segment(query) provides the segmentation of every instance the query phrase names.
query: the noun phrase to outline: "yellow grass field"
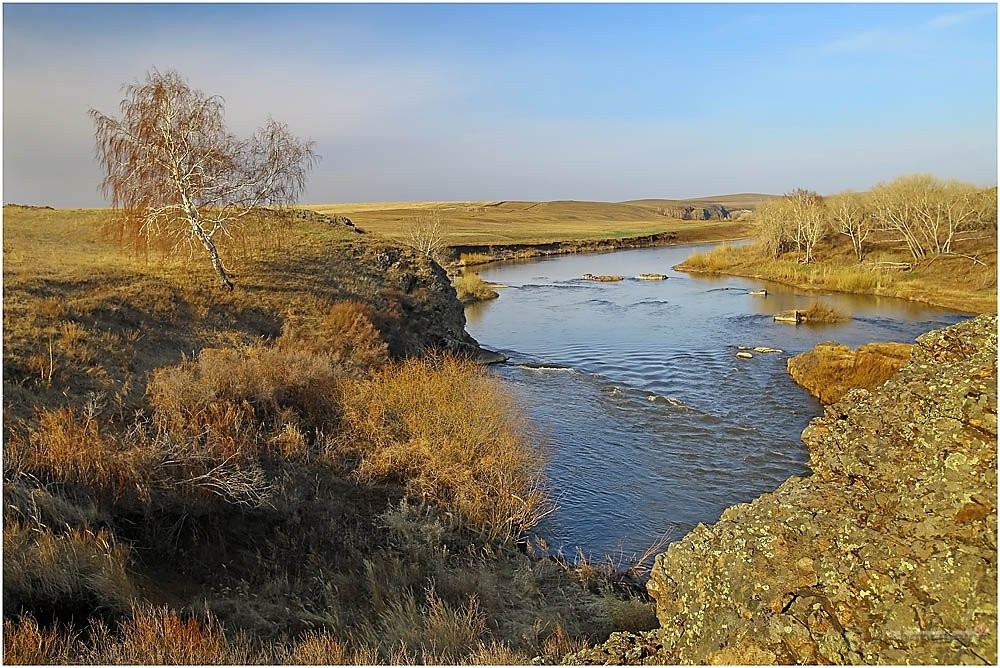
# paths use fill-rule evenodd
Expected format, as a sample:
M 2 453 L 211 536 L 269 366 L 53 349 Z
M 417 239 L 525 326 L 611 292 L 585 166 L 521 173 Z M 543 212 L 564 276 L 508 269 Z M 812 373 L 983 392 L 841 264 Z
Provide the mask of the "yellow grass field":
M 346 216 L 363 229 L 394 239 L 405 240 L 413 226 L 422 220 L 438 218 L 444 237 L 444 243 L 450 246 L 524 244 L 625 238 L 667 232 L 678 232 L 682 237 L 680 241 L 711 240 L 744 236 L 744 225 L 726 221 L 681 220 L 661 213 L 665 207 L 689 204 L 700 207 L 710 202 L 736 208 L 752 205 L 767 196 L 740 195 L 735 197 L 736 207 L 723 196 L 716 199 L 688 200 L 650 200 L 617 203 L 578 201 L 531 202 L 525 201 L 396 202 L 380 203 L 312 204 L 299 206 L 326 214 Z

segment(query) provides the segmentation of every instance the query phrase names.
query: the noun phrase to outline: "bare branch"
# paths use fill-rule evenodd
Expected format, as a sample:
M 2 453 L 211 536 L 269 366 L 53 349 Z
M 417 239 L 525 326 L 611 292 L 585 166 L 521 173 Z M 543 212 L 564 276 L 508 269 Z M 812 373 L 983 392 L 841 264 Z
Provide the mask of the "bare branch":
M 250 219 L 247 215 L 264 207 L 284 207 L 295 203 L 305 188 L 307 176 L 318 161 L 314 142 L 301 140 L 292 135 L 286 126 L 271 119 L 250 138 L 242 140 L 227 132 L 223 118 L 224 100 L 191 88 L 178 72 L 152 70 L 143 82 L 124 85 L 125 97 L 120 106 L 120 120 L 92 109 L 89 113 L 95 125 L 96 157 L 106 173 L 99 188 L 119 214 L 119 232 L 124 242 L 134 245 L 147 245 L 155 238 L 173 239 L 175 248 L 184 242 L 200 244 L 208 254 L 223 287 L 233 288 L 213 240 L 217 233 Z

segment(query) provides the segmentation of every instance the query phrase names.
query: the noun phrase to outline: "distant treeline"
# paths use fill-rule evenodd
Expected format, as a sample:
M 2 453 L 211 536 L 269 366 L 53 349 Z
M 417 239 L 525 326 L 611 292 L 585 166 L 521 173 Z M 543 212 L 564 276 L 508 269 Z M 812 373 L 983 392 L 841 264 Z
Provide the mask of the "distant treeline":
M 997 187 L 981 188 L 960 181 L 939 179 L 931 175 L 920 174 L 900 177 L 890 182 L 877 184 L 867 192 L 846 191 L 825 198 L 813 191 L 799 188 L 781 198 L 762 202 L 751 216 L 758 238 L 765 250 L 775 258 L 794 250 L 801 255 L 800 261 L 813 262 L 815 250 L 826 240 L 837 234 L 849 237 L 859 262 L 864 259 L 867 239 L 875 232 L 886 233 L 905 245 L 916 261 L 929 255 L 953 253 L 955 243 L 963 233 L 992 229 L 997 226 Z

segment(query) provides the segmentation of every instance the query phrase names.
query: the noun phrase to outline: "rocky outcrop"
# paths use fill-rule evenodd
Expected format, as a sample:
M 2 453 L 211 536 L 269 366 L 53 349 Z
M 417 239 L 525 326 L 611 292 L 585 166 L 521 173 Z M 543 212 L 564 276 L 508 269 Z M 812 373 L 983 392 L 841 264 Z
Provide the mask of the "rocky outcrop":
M 997 536 L 997 316 L 981 317 L 919 337 L 908 365 L 875 393 L 855 389 L 811 423 L 802 436 L 810 452 L 811 478 L 791 478 L 773 492 L 726 510 L 716 525 L 701 525 L 658 557 L 647 588 L 656 600 L 661 629 L 658 646 L 646 648 L 639 661 L 665 663 L 916 663 L 933 664 L 996 663 Z
M 875 343 L 859 346 L 856 351 L 833 341 L 820 343 L 811 350 L 790 358 L 787 363 L 787 370 L 793 380 L 826 405 L 839 400 L 850 390 L 856 388 L 872 390 L 879 386 L 898 371 L 908 361 L 913 345 L 900 343 Z
M 390 353 L 397 357 L 417 355 L 436 350 L 443 350 L 484 363 L 504 362 L 505 356 L 481 348 L 476 340 L 465 331 L 466 320 L 463 307 L 446 272 L 438 263 L 410 248 L 378 242 L 352 243 L 351 280 L 365 285 L 365 298 L 382 316 L 378 325 L 389 345 Z

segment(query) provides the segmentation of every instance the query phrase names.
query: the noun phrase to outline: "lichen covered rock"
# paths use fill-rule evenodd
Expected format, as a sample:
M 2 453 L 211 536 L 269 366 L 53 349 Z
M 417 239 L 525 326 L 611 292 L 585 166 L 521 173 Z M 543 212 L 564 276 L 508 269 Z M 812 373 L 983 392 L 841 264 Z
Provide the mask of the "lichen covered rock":
M 655 597 L 662 631 L 658 662 L 709 663 L 920 663 L 929 664 L 996 663 L 997 316 L 981 317 L 919 337 L 908 365 L 875 392 L 853 390 L 808 426 L 802 437 L 810 451 L 811 478 L 791 478 L 773 492 L 726 510 L 716 525 L 701 525 L 657 558 L 647 590 Z

